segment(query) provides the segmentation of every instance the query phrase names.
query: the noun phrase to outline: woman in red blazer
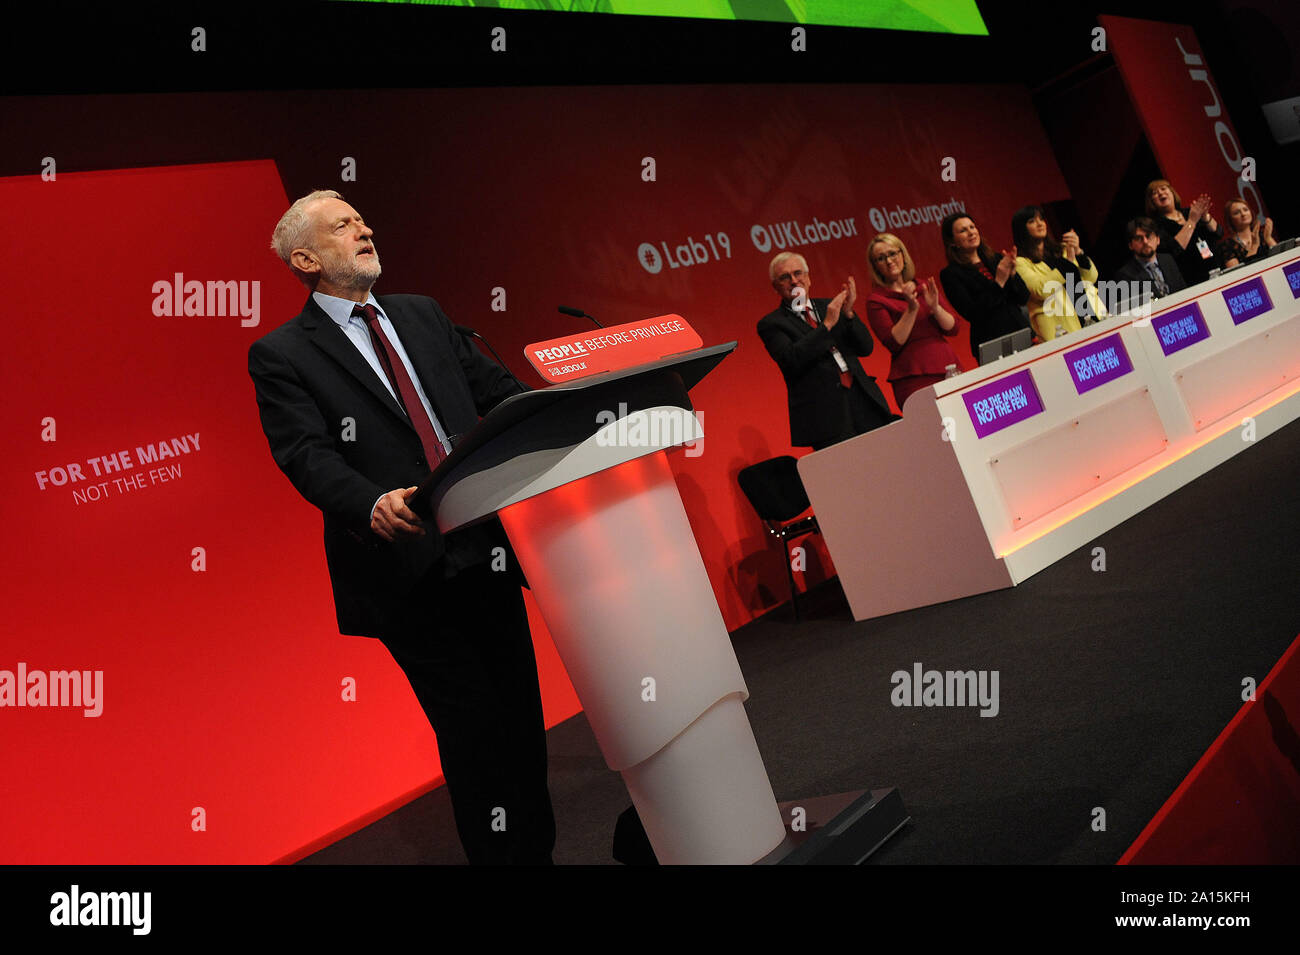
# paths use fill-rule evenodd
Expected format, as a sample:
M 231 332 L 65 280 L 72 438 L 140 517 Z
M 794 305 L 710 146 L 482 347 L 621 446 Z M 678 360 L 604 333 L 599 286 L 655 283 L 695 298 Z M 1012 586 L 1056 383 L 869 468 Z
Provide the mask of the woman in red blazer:
M 940 302 L 935 278 L 931 277 L 918 285 L 915 281 L 915 267 L 903 243 L 895 235 L 883 233 L 877 235 L 868 246 L 867 255 L 874 287 L 866 302 L 867 319 L 877 337 L 892 354 L 889 379 L 900 411 L 912 393 L 944 379 L 947 367 L 958 361 L 947 339 L 957 334 L 956 319 Z

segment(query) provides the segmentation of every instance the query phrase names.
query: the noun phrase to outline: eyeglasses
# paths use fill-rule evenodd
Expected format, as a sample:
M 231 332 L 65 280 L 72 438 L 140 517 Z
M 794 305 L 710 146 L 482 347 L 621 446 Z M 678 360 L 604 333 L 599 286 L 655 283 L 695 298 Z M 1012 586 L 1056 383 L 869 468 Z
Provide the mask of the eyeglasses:
M 873 259 L 876 263 L 881 264 L 887 262 L 896 257 L 902 257 L 901 251 L 897 250 L 891 250 L 889 252 L 874 256 Z
M 798 270 L 792 273 L 786 272 L 777 276 L 777 281 L 780 283 L 788 283 L 796 279 L 803 279 L 806 274 L 804 270 Z

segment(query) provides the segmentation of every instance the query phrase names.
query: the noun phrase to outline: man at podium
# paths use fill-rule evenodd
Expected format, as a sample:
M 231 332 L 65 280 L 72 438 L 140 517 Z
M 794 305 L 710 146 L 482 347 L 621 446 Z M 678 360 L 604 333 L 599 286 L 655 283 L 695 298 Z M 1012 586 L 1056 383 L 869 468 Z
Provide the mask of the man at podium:
M 497 522 L 444 537 L 407 508 L 406 499 L 450 451 L 452 437 L 471 431 L 480 416 L 521 387 L 464 340 L 433 299 L 412 295 L 375 296 L 371 290 L 381 273 L 373 232 L 336 191 L 316 191 L 294 202 L 273 231 L 272 247 L 310 293 L 300 314 L 251 345 L 249 361 L 263 428 L 275 461 L 300 493 L 323 513 L 325 550 L 340 632 L 379 638 L 403 669 L 437 736 L 440 757 L 462 844 L 471 863 L 550 863 L 555 831 L 546 777 L 546 742 L 535 660 L 517 573 L 501 566 L 515 561 Z

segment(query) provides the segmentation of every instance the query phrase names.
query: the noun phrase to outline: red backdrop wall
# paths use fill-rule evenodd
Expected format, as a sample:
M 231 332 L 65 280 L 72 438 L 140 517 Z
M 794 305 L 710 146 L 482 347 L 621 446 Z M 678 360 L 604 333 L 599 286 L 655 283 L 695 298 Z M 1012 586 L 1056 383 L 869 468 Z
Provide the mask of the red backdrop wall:
M 4 775 L 0 859 L 6 862 L 234 862 L 289 858 L 436 782 L 434 738 L 396 668 L 378 644 L 336 634 L 316 515 L 275 469 L 260 433 L 244 360 L 249 341 L 297 313 L 306 295 L 267 248 L 271 228 L 291 197 L 316 187 L 339 188 L 374 228 L 386 271 L 379 290 L 431 293 L 456 321 L 479 328 L 528 380 L 541 384 L 520 356 L 524 344 L 575 330 L 555 304 L 579 305 L 611 325 L 669 311 L 684 315 L 709 344 L 737 339 L 741 347 L 694 392 L 707 435 L 701 457 L 674 456 L 674 467 L 724 618 L 733 629 L 784 598 L 784 574 L 734 481 L 740 467 L 789 450 L 784 385 L 753 327 L 776 302 L 765 272 L 786 225 L 798 226 L 817 292 L 832 293 L 850 273 L 867 292 L 866 242 L 892 215 L 923 276 L 943 267 L 936 207 L 961 202 L 1000 246 L 1016 206 L 1065 198 L 1065 187 L 1024 90 L 1010 87 L 776 86 L 412 92 L 120 98 L 96 101 L 94 123 L 129 131 L 151 125 L 159 154 L 174 156 L 168 114 L 208 142 L 213 156 L 248 143 L 251 162 L 0 179 L 0 198 L 16 212 L 28 265 L 11 306 L 25 328 L 1 354 L 11 397 L 3 420 L 11 453 L 3 494 L 16 622 L 5 639 L 0 670 L 102 670 L 102 714 L 85 717 L 80 707 L 5 707 L 0 753 L 24 773 Z M 155 283 L 188 280 L 259 283 L 258 316 L 157 316 Z M 536 617 L 548 724 L 573 714 L 578 704 Z M 39 107 L 51 127 L 85 113 L 89 101 L 58 97 Z M 889 358 L 881 347 L 865 364 L 883 381 Z M 86 153 L 111 160 L 113 148 L 87 140 Z M 867 493 L 884 492 L 863 475 L 844 475 Z M 55 482 L 75 462 L 86 480 Z M 495 289 L 505 289 L 506 310 L 491 310 Z M 145 461 L 159 442 L 176 456 Z M 971 362 L 964 335 L 955 345 L 963 365 Z M 700 262 L 679 263 L 681 244 Z
M 1190 26 L 1103 15 L 1098 22 L 1106 29 L 1116 62 L 1164 177 L 1172 182 L 1186 205 L 1203 191 L 1214 198 L 1213 216 L 1220 220 L 1224 201 L 1241 195 L 1259 217 L 1267 211 L 1257 180 L 1285 175 L 1281 169 L 1251 169 L 1243 162 L 1250 154 L 1236 130 L 1194 31 Z

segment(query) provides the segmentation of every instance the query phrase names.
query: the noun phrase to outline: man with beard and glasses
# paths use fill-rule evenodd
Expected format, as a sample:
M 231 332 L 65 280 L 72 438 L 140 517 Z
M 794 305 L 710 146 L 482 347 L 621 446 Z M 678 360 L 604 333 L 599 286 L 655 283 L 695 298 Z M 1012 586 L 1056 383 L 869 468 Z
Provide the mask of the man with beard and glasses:
M 1158 225 L 1151 218 L 1143 216 L 1130 220 L 1126 225 L 1126 237 L 1132 256 L 1116 270 L 1116 279 L 1125 284 L 1121 287 L 1124 293 L 1121 310 L 1137 307 L 1141 302 L 1149 302 L 1185 289 L 1186 283 L 1174 257 L 1160 250 L 1161 234 Z

